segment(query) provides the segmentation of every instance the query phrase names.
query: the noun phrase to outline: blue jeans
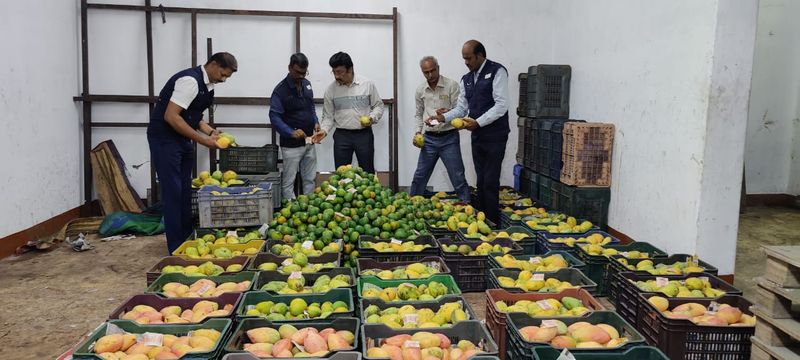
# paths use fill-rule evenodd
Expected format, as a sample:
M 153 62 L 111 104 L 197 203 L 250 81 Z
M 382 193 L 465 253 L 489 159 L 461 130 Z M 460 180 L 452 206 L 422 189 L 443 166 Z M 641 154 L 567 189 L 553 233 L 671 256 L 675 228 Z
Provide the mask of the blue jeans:
M 435 166 L 440 157 L 446 169 L 452 185 L 459 199 L 465 202 L 470 202 L 470 191 L 465 177 L 465 173 L 460 146 L 460 139 L 458 131 L 453 132 L 443 136 L 433 136 L 426 133 L 424 136 L 424 146 L 420 150 L 417 167 L 412 182 L 410 190 L 410 195 L 419 195 L 423 194 Z
M 191 173 L 195 159 L 193 143 L 189 140 L 183 140 L 165 139 L 148 136 L 151 160 L 156 172 L 161 188 L 161 196 L 163 207 L 163 218 L 168 248 L 170 254 L 180 246 L 186 240 L 192 231 L 193 220 L 191 210 Z

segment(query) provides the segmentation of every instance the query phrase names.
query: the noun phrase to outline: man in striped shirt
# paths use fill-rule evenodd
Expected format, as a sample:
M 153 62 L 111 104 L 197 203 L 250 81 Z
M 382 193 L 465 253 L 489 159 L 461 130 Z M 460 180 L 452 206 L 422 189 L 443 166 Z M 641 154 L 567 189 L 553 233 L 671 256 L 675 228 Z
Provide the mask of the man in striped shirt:
M 335 80 L 327 88 L 324 95 L 323 115 L 320 124 L 321 130 L 312 137 L 312 141 L 319 144 L 335 126 L 334 139 L 334 159 L 336 167 L 352 163 L 352 158 L 354 151 L 358 161 L 358 165 L 367 172 L 374 173 L 374 135 L 371 127 L 381 119 L 384 109 L 382 100 L 373 82 L 365 77 L 355 75 L 353 69 L 353 63 L 349 55 L 343 52 L 338 52 L 331 57 L 329 61 Z

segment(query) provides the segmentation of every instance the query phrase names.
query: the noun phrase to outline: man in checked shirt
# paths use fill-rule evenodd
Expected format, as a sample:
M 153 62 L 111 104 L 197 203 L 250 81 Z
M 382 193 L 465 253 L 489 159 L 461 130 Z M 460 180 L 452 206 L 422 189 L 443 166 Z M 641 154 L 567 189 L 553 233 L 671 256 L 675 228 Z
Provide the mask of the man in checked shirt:
M 348 54 L 343 52 L 338 52 L 331 57 L 329 61 L 335 80 L 327 88 L 324 95 L 323 116 L 321 122 L 321 130 L 312 137 L 313 142 L 318 143 L 323 140 L 332 129 L 336 129 L 333 135 L 334 141 L 334 160 L 336 168 L 352 163 L 353 152 L 355 152 L 360 167 L 367 172 L 375 174 L 374 163 L 374 138 L 372 126 L 381 119 L 384 108 L 382 100 L 373 82 L 365 77 L 355 75 L 352 60 Z
M 459 199 L 466 203 L 470 203 L 470 191 L 466 180 L 460 145 L 460 136 L 457 129 L 446 122 L 435 121 L 430 118 L 436 115 L 436 109 L 451 109 L 455 107 L 460 93 L 458 82 L 440 75 L 438 60 L 432 56 L 424 56 L 420 62 L 420 68 L 427 82 L 418 87 L 415 93 L 416 108 L 415 119 L 416 134 L 422 134 L 424 129 L 424 145 L 420 147 L 415 143 L 420 149 L 417 166 L 410 189 L 410 195 L 419 195 L 423 194 L 437 161 L 440 157 L 446 169 L 452 185 Z

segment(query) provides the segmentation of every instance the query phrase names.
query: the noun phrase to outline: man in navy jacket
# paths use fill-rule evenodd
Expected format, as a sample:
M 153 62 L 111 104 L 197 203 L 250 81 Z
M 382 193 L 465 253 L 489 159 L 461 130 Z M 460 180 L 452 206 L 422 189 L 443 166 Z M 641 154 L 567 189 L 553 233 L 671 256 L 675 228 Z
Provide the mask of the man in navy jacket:
M 317 170 L 315 145 L 310 141 L 313 134 L 319 131 L 320 127 L 315 110 L 313 90 L 311 84 L 306 78 L 309 62 L 307 57 L 302 53 L 291 54 L 288 70 L 288 75 L 274 88 L 270 101 L 269 119 L 280 135 L 280 143 L 284 167 L 282 177 L 282 198 L 287 199 L 294 199 L 293 185 L 299 167 L 303 185 L 303 193 L 311 193 L 315 186 L 315 179 Z
M 212 55 L 204 65 L 183 70 L 172 76 L 163 87 L 152 112 L 147 130 L 147 135 L 151 156 L 151 163 L 154 167 L 160 183 L 163 208 L 163 218 L 169 252 L 173 252 L 185 241 L 192 231 L 191 198 L 191 172 L 195 161 L 193 141 L 212 149 L 218 148 L 216 142 L 219 134 L 203 120 L 203 112 L 213 104 L 215 84 L 224 82 L 238 67 L 235 57 L 228 53 L 223 52 Z
M 473 161 L 477 177 L 476 185 L 478 198 L 473 199 L 473 203 L 486 214 L 487 219 L 499 224 L 499 179 L 509 131 L 508 100 L 508 72 L 503 65 L 487 59 L 485 47 L 478 40 L 469 40 L 462 46 L 462 57 L 469 70 L 460 80 L 460 94 L 456 107 L 449 111 L 440 108 L 435 116 L 440 121 L 449 121 L 459 117 L 465 117 L 465 128 L 471 132 L 472 150 Z

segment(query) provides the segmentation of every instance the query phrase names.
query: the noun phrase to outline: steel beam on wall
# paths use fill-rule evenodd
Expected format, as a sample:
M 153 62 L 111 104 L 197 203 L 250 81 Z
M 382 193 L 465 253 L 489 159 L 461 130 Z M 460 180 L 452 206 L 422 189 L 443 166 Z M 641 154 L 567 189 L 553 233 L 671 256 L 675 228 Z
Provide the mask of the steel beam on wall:
M 397 8 L 393 7 L 392 15 L 376 14 L 309 12 L 221 9 L 152 6 L 151 0 L 145 0 L 145 5 L 131 5 L 90 3 L 86 0 L 81 0 L 81 43 L 82 65 L 82 91 L 80 96 L 75 96 L 72 100 L 82 102 L 83 118 L 84 202 L 89 203 L 92 198 L 92 176 L 90 159 L 92 132 L 93 127 L 120 128 L 137 128 L 146 127 L 148 123 L 126 122 L 92 122 L 92 102 L 134 103 L 147 103 L 151 113 L 157 99 L 155 95 L 152 26 L 152 15 L 154 11 L 162 14 L 167 13 L 182 13 L 191 15 L 191 66 L 197 66 L 197 15 L 229 15 L 275 17 L 295 17 L 295 51 L 300 51 L 301 39 L 300 34 L 301 18 L 317 18 L 363 20 L 392 20 L 393 84 L 393 98 L 382 100 L 389 108 L 389 157 L 390 187 L 397 191 L 398 183 L 398 111 L 397 107 L 398 75 L 398 43 L 397 39 L 398 17 Z M 89 87 L 88 30 L 88 9 L 96 9 L 130 11 L 139 11 L 145 13 L 148 80 L 148 95 L 114 95 L 92 94 Z M 225 105 L 264 106 L 269 104 L 269 97 L 216 97 L 215 104 Z M 233 128 L 260 128 L 273 129 L 272 124 L 226 123 L 217 125 Z M 210 150 L 211 168 L 215 168 L 216 150 Z M 156 189 L 154 171 L 151 165 L 151 189 Z M 213 108 L 209 108 L 209 125 L 214 123 Z M 277 141 L 274 129 L 270 131 L 273 143 Z M 207 42 L 208 55 L 211 55 L 211 38 Z M 314 103 L 321 104 L 323 99 L 314 99 Z

